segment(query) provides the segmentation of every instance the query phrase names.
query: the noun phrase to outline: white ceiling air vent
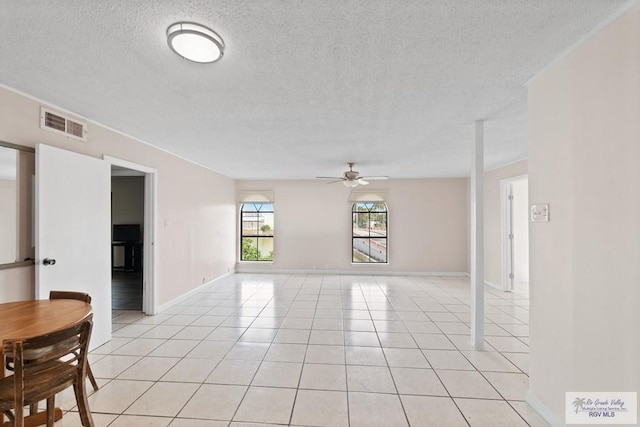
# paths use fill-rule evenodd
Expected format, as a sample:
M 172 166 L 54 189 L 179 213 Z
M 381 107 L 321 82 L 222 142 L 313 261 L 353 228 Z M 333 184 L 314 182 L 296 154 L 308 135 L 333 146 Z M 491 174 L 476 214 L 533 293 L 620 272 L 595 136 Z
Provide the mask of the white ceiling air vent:
M 59 113 L 55 112 L 44 107 L 41 107 L 40 124 L 40 128 L 43 129 L 63 134 L 71 138 L 86 142 L 87 124 L 64 116 Z

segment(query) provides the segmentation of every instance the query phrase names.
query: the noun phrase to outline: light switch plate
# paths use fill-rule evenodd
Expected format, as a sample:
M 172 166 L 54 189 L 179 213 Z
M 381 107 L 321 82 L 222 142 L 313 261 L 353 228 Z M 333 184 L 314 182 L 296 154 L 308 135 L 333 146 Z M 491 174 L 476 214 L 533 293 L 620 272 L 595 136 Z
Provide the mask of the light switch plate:
M 549 204 L 535 204 L 531 206 L 531 222 L 549 222 Z

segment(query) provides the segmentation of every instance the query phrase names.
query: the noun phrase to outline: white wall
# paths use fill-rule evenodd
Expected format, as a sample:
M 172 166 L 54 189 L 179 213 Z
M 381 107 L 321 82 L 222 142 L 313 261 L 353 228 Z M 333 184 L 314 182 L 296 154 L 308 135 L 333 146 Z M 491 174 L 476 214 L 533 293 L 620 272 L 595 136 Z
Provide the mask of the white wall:
M 522 160 L 508 165 L 485 172 L 484 177 L 484 233 L 485 265 L 485 280 L 498 287 L 503 287 L 501 274 L 502 262 L 501 211 L 500 187 L 502 180 L 519 176 L 526 175 L 528 170 L 527 160 Z
M 142 226 L 144 222 L 144 176 L 112 176 L 111 180 L 112 200 L 112 220 L 113 224 L 141 224 L 141 231 L 143 230 Z
M 17 227 L 18 233 L 18 260 L 23 260 L 35 257 L 35 250 L 33 236 L 34 231 L 33 192 L 35 168 L 35 154 L 30 152 L 20 151 L 18 155 L 18 185 L 17 189 L 18 215 Z
M 468 269 L 468 197 L 467 188 L 468 178 L 452 179 L 427 179 L 379 181 L 366 187 L 359 187 L 355 191 L 381 189 L 388 190 L 388 230 L 389 238 L 389 265 L 351 264 L 351 214 L 352 204 L 349 200 L 350 189 L 338 184 L 328 185 L 324 182 L 316 180 L 282 181 L 238 181 L 237 190 L 273 190 L 275 199 L 274 207 L 275 215 L 274 262 L 240 262 L 238 268 L 243 271 L 270 270 L 322 270 L 364 272 L 427 272 L 466 273 Z
M 15 222 L 15 211 L 13 216 L 16 228 L 18 245 L 15 260 L 21 261 L 30 258 L 34 258 L 35 250 L 33 246 L 32 184 L 35 165 L 34 153 L 20 151 L 18 155 L 17 170 L 16 204 L 13 208 L 19 213 Z M 0 270 L 0 302 L 7 302 L 34 298 L 35 290 L 33 285 L 35 274 L 34 268 L 30 266 L 23 266 L 10 269 Z
M 0 270 L 0 302 L 8 302 L 33 299 L 35 296 L 35 287 L 32 285 L 35 280 L 35 271 L 34 267 L 31 266 L 27 267 L 22 267 Z
M 235 264 L 236 234 L 236 211 L 234 181 L 226 177 L 98 125 L 89 123 L 88 140 L 85 144 L 39 128 L 40 102 L 0 87 L 0 140 L 33 148 L 38 143 L 44 143 L 60 148 L 100 158 L 105 154 L 157 169 L 158 173 L 158 238 L 156 243 L 158 276 L 157 298 L 159 305 L 165 304 L 193 289 L 232 270 Z M 0 284 L 11 282 L 11 290 L 1 296 L 3 301 L 28 298 L 33 295 L 33 266 L 25 269 L 0 270 Z M 27 270 L 26 275 L 13 270 Z
M 627 13 L 548 68 L 530 84 L 528 100 L 529 186 L 530 203 L 550 203 L 550 223 L 531 223 L 530 230 L 531 329 L 530 384 L 532 398 L 547 406 L 559 420 L 564 420 L 564 394 L 568 391 L 639 391 L 640 385 L 640 190 L 640 5 L 636 5 Z
M 17 242 L 16 238 L 17 224 L 16 218 L 17 208 L 17 183 L 16 179 L 0 179 L 0 264 L 16 262 L 17 256 Z

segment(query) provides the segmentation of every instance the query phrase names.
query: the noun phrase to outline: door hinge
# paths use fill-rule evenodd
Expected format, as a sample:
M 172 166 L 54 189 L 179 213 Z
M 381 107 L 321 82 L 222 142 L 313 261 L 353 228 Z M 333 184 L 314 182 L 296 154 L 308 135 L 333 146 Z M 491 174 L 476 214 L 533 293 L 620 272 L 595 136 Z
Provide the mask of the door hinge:
M 512 201 L 514 198 L 515 197 L 511 194 L 509 195 L 508 196 L 508 200 Z
M 514 239 L 514 234 L 512 233 L 511 232 L 508 236 L 509 239 L 512 240 Z
M 514 274 L 513 273 L 509 273 L 509 277 L 510 279 L 514 279 Z

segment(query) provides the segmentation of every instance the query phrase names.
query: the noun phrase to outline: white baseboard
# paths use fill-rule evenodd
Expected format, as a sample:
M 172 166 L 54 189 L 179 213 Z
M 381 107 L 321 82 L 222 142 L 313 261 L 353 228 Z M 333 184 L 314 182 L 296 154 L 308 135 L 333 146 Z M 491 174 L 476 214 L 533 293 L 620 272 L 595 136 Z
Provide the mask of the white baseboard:
M 485 280 L 484 283 L 484 285 L 494 288 L 501 291 L 505 290 L 501 286 L 489 281 Z M 465 277 L 471 277 L 470 273 L 463 273 L 467 276 Z
M 293 269 L 244 269 L 240 266 L 234 270 L 224 274 L 185 293 L 162 305 L 157 308 L 157 314 L 177 304 L 211 284 L 237 273 L 246 274 L 328 274 L 351 275 L 386 276 L 417 276 L 440 277 L 464 277 L 468 273 L 456 272 L 417 272 L 361 271 L 341 270 Z
M 167 309 L 175 305 L 201 290 L 205 287 L 215 282 L 232 275 L 236 272 L 232 271 L 224 274 L 191 290 L 184 294 L 183 294 L 164 304 L 163 304 L 157 308 L 157 314 L 158 314 Z
M 468 275 L 466 272 L 431 272 L 409 271 L 400 271 L 348 270 L 314 269 L 281 269 L 259 268 L 244 267 L 240 265 L 236 267 L 235 272 L 243 274 L 325 274 L 346 275 L 359 276 L 363 275 L 368 276 L 418 276 L 441 277 L 464 277 Z
M 566 425 L 561 419 L 557 417 L 555 413 L 549 408 L 539 399 L 532 393 L 530 388 L 526 393 L 525 399 L 528 404 L 543 418 L 553 427 L 561 427 Z
M 488 286 L 496 289 L 501 291 L 505 290 L 501 286 L 489 281 L 485 280 L 484 283 L 484 284 Z

